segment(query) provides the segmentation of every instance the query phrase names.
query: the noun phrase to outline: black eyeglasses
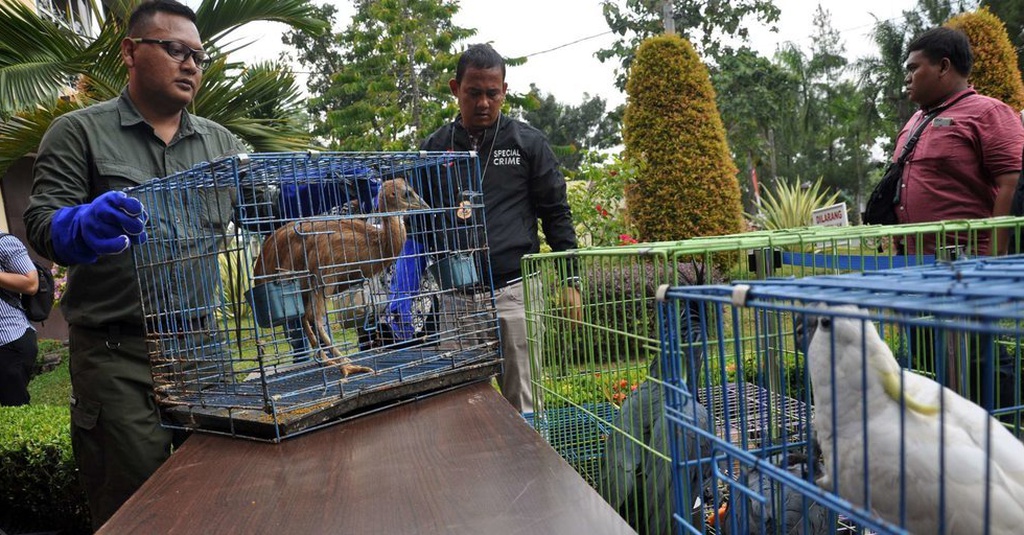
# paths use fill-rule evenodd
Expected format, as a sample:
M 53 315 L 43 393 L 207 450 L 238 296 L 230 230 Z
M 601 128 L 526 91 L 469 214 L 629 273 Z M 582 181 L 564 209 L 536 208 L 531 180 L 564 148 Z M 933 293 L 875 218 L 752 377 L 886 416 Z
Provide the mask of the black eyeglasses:
M 170 57 L 179 62 L 183 62 L 192 57 L 198 69 L 204 70 L 212 64 L 212 58 L 205 51 L 194 49 L 178 41 L 146 38 L 130 38 L 130 40 L 136 43 L 140 43 L 161 45 Z

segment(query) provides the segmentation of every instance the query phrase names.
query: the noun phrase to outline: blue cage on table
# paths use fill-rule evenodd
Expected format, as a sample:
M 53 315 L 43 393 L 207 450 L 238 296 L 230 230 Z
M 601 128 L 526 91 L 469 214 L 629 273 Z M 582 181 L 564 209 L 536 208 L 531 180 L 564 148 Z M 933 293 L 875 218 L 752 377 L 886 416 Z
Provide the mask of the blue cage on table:
M 147 243 L 133 248 L 157 397 L 164 425 L 276 441 L 374 409 L 492 376 L 500 371 L 500 357 L 490 276 L 482 259 L 487 255 L 479 166 L 476 153 L 300 153 L 236 154 L 126 190 L 142 201 L 150 215 Z M 453 295 L 468 290 L 481 297 L 470 306 Z
M 663 287 L 658 294 L 668 423 L 673 428 L 671 449 L 674 493 L 674 524 L 684 533 L 855 533 L 900 533 L 921 531 L 921 515 L 914 510 L 928 510 L 936 525 L 927 524 L 926 532 L 953 531 L 968 512 L 980 515 L 980 523 L 969 532 L 999 532 L 1008 512 L 989 499 L 999 482 L 984 474 L 976 493 L 977 504 L 954 500 L 958 457 L 952 446 L 936 447 L 941 454 L 931 485 L 904 472 L 908 458 L 902 446 L 926 436 L 907 436 L 906 420 L 895 424 L 897 446 L 880 455 L 878 450 L 858 448 L 858 443 L 880 444 L 884 437 L 871 422 L 886 422 L 858 402 L 816 415 L 815 395 L 823 408 L 855 388 L 867 387 L 867 372 L 852 381 L 833 380 L 838 358 L 867 358 L 868 343 L 838 349 L 827 327 L 844 320 L 866 341 L 874 331 L 898 365 L 939 384 L 977 406 L 985 433 L 1020 439 L 1022 403 L 1021 339 L 1024 334 L 1024 255 L 850 274 L 755 281 L 728 285 Z M 859 418 L 862 439 L 841 441 L 839 432 L 819 439 L 816 427 L 835 428 L 842 418 Z M 903 419 L 933 413 L 943 422 L 952 421 L 940 407 L 953 397 L 937 396 L 938 406 L 899 405 Z M 698 310 L 702 338 L 690 344 L 679 319 L 681 310 Z M 862 476 L 838 483 L 821 475 L 839 473 L 840 462 L 862 462 Z M 685 363 L 702 354 L 708 356 L 701 378 L 687 376 Z M 981 466 L 1006 468 L 1007 460 L 981 446 Z M 831 379 L 815 393 L 808 361 L 822 363 L 817 376 Z M 698 402 L 714 417 L 699 422 L 688 409 Z M 897 476 L 883 481 L 870 467 L 895 470 Z M 891 399 L 915 400 L 898 386 Z M 877 354 L 887 353 L 877 345 L 870 345 Z M 854 369 L 873 370 L 865 364 Z

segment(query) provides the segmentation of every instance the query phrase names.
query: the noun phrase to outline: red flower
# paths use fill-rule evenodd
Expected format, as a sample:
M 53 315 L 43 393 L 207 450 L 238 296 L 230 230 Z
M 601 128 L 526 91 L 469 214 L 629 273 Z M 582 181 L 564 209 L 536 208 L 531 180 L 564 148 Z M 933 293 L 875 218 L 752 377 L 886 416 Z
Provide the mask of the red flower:
M 620 245 L 626 245 L 635 244 L 639 242 L 629 234 L 619 234 Z
M 609 212 L 605 209 L 599 204 L 598 203 L 595 207 L 595 208 L 599 215 L 606 218 L 610 216 Z

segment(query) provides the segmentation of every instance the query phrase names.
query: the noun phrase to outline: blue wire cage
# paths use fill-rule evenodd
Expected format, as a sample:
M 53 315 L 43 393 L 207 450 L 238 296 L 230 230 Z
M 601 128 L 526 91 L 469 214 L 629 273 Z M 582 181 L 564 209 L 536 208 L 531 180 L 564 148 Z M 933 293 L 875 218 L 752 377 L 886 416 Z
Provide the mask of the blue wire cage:
M 196 166 L 189 170 L 147 182 L 126 192 L 142 200 L 150 216 L 147 243 L 133 248 L 157 397 L 165 425 L 275 441 L 387 405 L 495 375 L 501 368 L 487 251 L 479 167 L 476 153 L 302 153 L 239 154 Z M 470 308 L 459 296 L 477 295 Z
M 767 280 L 729 285 L 663 287 L 659 292 L 662 362 L 672 462 L 674 525 L 684 533 L 832 533 L 864 530 L 875 533 L 999 533 L 1024 515 L 1024 502 L 1001 501 L 1005 488 L 1024 490 L 1024 470 L 1019 456 L 1008 460 L 1005 452 L 1020 449 L 1022 400 L 1021 343 L 1024 324 L 1024 255 L 850 274 Z M 874 382 L 879 369 L 877 355 L 889 355 L 895 380 Z M 977 443 L 969 463 L 955 437 L 973 432 Z M 957 395 L 975 411 L 967 424 L 952 413 Z M 702 335 L 693 340 L 679 312 L 689 310 Z M 893 401 L 888 416 L 872 405 L 880 399 Z M 699 378 L 690 364 L 703 356 L 708 360 Z M 963 473 L 975 478 L 973 492 L 964 493 Z M 934 457 L 917 454 L 930 438 Z M 695 418 L 694 406 L 713 417 Z M 851 343 L 839 333 L 856 333 Z

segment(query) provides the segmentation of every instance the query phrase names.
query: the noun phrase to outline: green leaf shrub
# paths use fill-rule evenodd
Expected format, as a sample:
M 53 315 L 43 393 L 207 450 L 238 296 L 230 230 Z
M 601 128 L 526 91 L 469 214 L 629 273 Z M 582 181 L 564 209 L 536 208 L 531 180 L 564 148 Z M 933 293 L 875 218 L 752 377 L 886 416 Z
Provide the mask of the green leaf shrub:
M 580 246 L 611 246 L 628 244 L 635 233 L 630 224 L 625 209 L 625 186 L 635 179 L 636 171 L 635 167 L 618 156 L 607 157 L 597 152 L 586 152 L 578 171 L 571 173 L 568 182 L 568 198 L 572 213 Z
M 52 370 L 41 373 L 32 379 L 28 387 L 32 405 L 50 405 L 68 410 L 71 390 L 69 364 L 67 356 L 67 348 L 60 350 L 61 362 Z M 40 355 L 42 355 L 45 340 L 40 340 Z
M 820 178 L 805 189 L 799 178 L 791 182 L 779 179 L 772 190 L 766 190 L 764 195 L 760 213 L 745 215 L 753 224 L 764 229 L 775 230 L 810 226 L 814 210 L 835 204 L 838 198 L 838 193 L 830 193 L 827 188 L 822 188 L 822 178 Z
M 635 181 L 626 187 L 626 204 L 630 220 L 636 227 L 639 241 L 675 241 L 694 237 L 735 234 L 743 231 L 741 197 L 736 168 L 730 154 L 722 121 L 717 109 L 715 93 L 706 68 L 689 42 L 676 35 L 663 35 L 647 39 L 637 50 L 626 87 L 629 98 L 624 117 L 623 134 L 625 159 L 641 167 Z
M 551 337 L 546 343 L 551 344 L 561 363 L 557 375 L 561 377 L 571 375 L 574 368 L 597 370 L 611 364 L 628 363 L 647 363 L 660 352 L 655 296 L 659 286 L 664 283 L 679 284 L 702 284 L 722 281 L 719 275 L 712 274 L 708 277 L 703 266 L 694 262 L 677 262 L 674 267 L 642 259 L 638 262 L 613 258 L 601 258 L 596 261 L 582 261 L 578 270 L 581 279 L 580 290 L 583 297 L 583 319 L 586 326 L 601 326 L 580 331 L 549 329 L 545 336 Z
M 945 26 L 960 30 L 967 35 L 974 55 L 974 66 L 968 80 L 978 93 L 998 99 L 1009 105 L 1016 110 L 1024 110 L 1024 86 L 1018 66 L 1016 50 L 1010 40 L 1004 23 L 985 6 L 974 12 L 960 14 L 947 21 Z
M 89 516 L 84 493 L 79 483 L 70 441 L 70 414 L 66 405 L 33 405 L 0 408 L 0 512 L 0 530 L 15 533 L 46 530 L 67 533 L 89 533 Z

